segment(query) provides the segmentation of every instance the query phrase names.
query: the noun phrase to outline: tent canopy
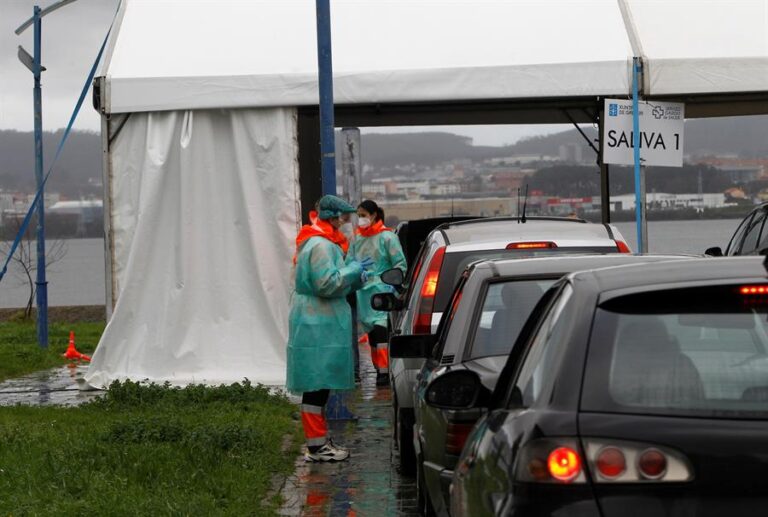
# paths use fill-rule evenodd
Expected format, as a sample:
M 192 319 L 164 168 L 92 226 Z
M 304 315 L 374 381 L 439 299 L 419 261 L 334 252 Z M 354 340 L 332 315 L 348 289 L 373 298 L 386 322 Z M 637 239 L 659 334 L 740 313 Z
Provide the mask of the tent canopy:
M 632 55 L 643 56 L 645 69 L 644 96 L 743 94 L 768 91 L 768 0 L 714 0 L 692 4 L 687 0 L 596 0 L 577 2 L 562 0 L 492 0 L 456 1 L 334 0 L 331 5 L 335 102 L 339 105 L 571 98 L 630 95 Z M 107 113 L 188 109 L 314 105 L 318 103 L 315 6 L 313 0 L 214 0 L 179 3 L 173 0 L 125 0 L 102 74 L 108 78 L 102 108 Z

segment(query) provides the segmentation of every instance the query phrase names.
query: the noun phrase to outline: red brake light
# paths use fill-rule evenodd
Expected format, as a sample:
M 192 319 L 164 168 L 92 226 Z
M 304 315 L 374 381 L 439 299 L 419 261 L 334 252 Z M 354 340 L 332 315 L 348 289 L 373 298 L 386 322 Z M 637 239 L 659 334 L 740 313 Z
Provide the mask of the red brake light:
M 511 243 L 506 246 L 506 249 L 546 249 L 557 248 L 557 246 L 554 242 L 548 241 L 542 241 L 538 242 L 523 242 Z
M 631 253 L 631 250 L 625 242 L 618 240 L 614 241 L 616 242 L 617 248 L 619 253 Z
M 581 470 L 581 460 L 577 452 L 573 449 L 569 447 L 559 447 L 551 452 L 548 457 L 547 464 L 548 469 L 551 476 L 559 481 L 567 483 L 573 481 L 579 474 Z
M 619 477 L 626 469 L 626 460 L 622 451 L 616 447 L 605 447 L 599 452 L 595 462 L 598 471 L 604 478 L 613 479 Z
M 739 291 L 741 295 L 753 295 L 758 294 L 762 295 L 764 294 L 768 294 L 768 285 L 747 285 L 739 287 Z
M 439 271 L 429 271 L 425 279 L 424 283 L 422 287 L 422 297 L 433 297 L 435 294 L 438 280 L 439 276 Z
M 662 452 L 656 449 L 648 449 L 639 455 L 637 466 L 642 476 L 648 479 L 659 479 L 665 475 L 667 468 L 667 458 Z
M 457 455 L 461 454 L 467 439 L 474 426 L 474 423 L 447 423 L 446 445 L 445 450 L 447 454 Z
M 438 287 L 440 270 L 442 266 L 445 250 L 444 245 L 436 251 L 429 264 L 424 282 L 421 289 L 417 312 L 414 325 L 414 334 L 427 334 L 431 333 L 431 324 L 434 302 L 434 298 Z

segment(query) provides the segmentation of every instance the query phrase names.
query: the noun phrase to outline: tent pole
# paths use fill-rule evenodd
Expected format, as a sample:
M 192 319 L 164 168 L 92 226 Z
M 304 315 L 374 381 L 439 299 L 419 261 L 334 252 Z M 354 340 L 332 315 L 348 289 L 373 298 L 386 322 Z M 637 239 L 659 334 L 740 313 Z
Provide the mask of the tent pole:
M 633 61 L 633 92 L 632 96 L 633 108 L 633 125 L 632 140 L 634 151 L 635 206 L 636 218 L 636 227 L 638 247 L 638 253 L 647 253 L 647 247 L 644 237 L 643 225 L 644 219 L 644 200 L 645 196 L 644 187 L 644 181 L 641 181 L 640 144 L 639 111 L 638 88 L 638 78 L 640 71 L 640 58 L 634 56 Z
M 324 195 L 336 195 L 336 175 L 334 131 L 334 111 L 333 86 L 330 7 L 329 0 L 316 0 L 317 45 L 318 59 L 320 128 L 322 191 Z
M 603 149 L 604 113 L 603 102 L 600 100 L 600 105 L 598 119 L 599 145 L 597 158 L 597 162 L 600 168 L 600 185 L 601 207 L 601 222 L 604 224 L 610 224 L 610 195 L 609 172 L 609 165 L 603 162 Z

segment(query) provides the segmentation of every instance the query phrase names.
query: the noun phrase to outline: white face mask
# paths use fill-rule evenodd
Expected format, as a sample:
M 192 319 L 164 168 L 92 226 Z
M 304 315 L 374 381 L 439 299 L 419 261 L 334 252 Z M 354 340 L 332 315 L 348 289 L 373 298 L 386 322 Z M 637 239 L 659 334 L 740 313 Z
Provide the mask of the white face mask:
M 364 228 L 369 227 L 371 223 L 371 219 L 364 217 L 362 217 L 358 219 L 358 226 L 362 228 Z
M 339 230 L 344 234 L 348 236 L 352 235 L 353 231 L 353 226 L 351 222 L 347 222 L 342 224 Z

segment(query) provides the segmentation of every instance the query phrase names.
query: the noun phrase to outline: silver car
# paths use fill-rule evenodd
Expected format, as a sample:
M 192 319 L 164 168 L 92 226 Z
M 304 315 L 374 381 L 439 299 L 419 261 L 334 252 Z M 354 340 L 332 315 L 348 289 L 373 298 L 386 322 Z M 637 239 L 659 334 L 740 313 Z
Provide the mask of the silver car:
M 448 309 L 435 335 L 396 336 L 392 338 L 390 353 L 393 357 L 425 358 L 415 389 L 414 445 L 417 458 L 417 494 L 423 514 L 448 515 L 448 490 L 453 474 L 453 470 L 467 437 L 483 410 L 517 338 L 537 304 L 545 302 L 544 295 L 548 288 L 565 274 L 575 271 L 602 267 L 687 258 L 682 256 L 640 256 L 612 254 L 566 256 L 530 259 L 485 261 L 474 264 L 464 272 L 452 296 Z M 462 382 L 462 372 L 477 374 L 483 387 L 479 397 L 457 405 L 455 401 L 470 393 Z
M 432 231 L 426 239 L 410 273 L 403 296 L 386 307 L 394 311 L 390 320 L 393 335 L 430 334 L 435 331 L 459 276 L 469 263 L 482 259 L 545 256 L 561 253 L 606 253 L 629 252 L 624 239 L 615 227 L 610 225 L 592 224 L 580 219 L 527 217 L 523 218 L 485 218 L 444 224 Z M 416 466 L 412 435 L 414 416 L 413 390 L 416 382 L 416 376 L 423 363 L 423 359 L 390 358 L 390 379 L 392 383 L 395 439 L 399 452 L 400 470 L 405 474 L 414 475 Z

